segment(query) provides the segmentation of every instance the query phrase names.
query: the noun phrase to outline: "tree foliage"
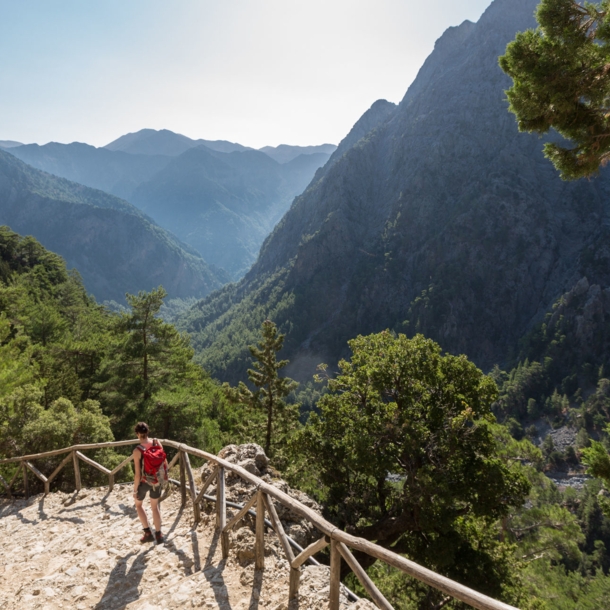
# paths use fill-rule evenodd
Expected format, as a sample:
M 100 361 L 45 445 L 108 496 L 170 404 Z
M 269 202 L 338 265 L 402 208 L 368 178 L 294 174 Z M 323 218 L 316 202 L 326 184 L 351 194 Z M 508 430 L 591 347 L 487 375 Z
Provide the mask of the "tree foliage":
M 538 29 L 517 34 L 515 40 L 508 45 L 505 55 L 500 58 L 500 66 L 513 80 L 513 85 L 506 93 L 520 130 L 541 133 L 554 129 L 570 141 L 571 145 L 549 142 L 545 144 L 545 154 L 557 168 L 564 179 L 575 179 L 593 174 L 610 160 L 610 25 L 609 1 L 579 3 L 575 0 L 542 0 L 537 10 Z
M 403 335 L 393 336 L 388 331 L 351 340 L 352 359 L 340 362 L 338 377 L 328 380 L 329 392 L 319 400 L 320 417 L 313 413 L 297 440 L 317 469 L 322 483 L 327 490 L 326 507 L 335 522 L 349 531 L 410 556 L 438 570 L 495 595 L 502 595 L 502 588 L 510 578 L 510 552 L 500 546 L 491 526 L 495 520 L 508 514 L 511 508 L 522 503 L 529 489 L 529 483 L 520 471 L 511 467 L 498 455 L 493 434 L 488 424 L 492 423 L 491 405 L 497 395 L 496 384 L 463 356 L 442 355 L 439 345 L 418 335 L 410 339 Z
M 193 352 L 186 337 L 157 316 L 164 297 L 163 288 L 127 297 L 129 308 L 121 314 L 111 313 L 88 296 L 77 273 L 67 270 L 62 259 L 46 250 L 32 238 L 23 238 L 4 227 L 0 227 L 0 457 L 59 448 L 80 442 L 103 441 L 131 436 L 133 424 L 139 419 L 148 419 L 154 433 L 217 451 L 230 437 L 233 423 L 220 387 L 192 360 Z M 114 458 L 111 452 L 98 458 L 110 465 Z
M 610 490 L 610 455 L 606 447 L 602 442 L 596 441 L 591 441 L 590 446 L 582 450 L 582 462 L 588 466 L 588 473 L 595 477 L 600 479 L 604 483 L 606 490 Z M 600 497 L 600 503 L 606 515 L 610 518 L 610 500 L 606 497 Z M 610 435 L 610 423 L 606 428 L 606 432 Z
M 249 380 L 256 389 L 252 392 L 245 383 L 240 382 L 237 388 L 231 388 L 225 383 L 225 392 L 232 402 L 246 404 L 253 412 L 264 414 L 265 423 L 264 440 L 264 447 L 267 454 L 275 457 L 276 449 L 285 446 L 287 435 L 295 429 L 299 417 L 298 405 L 287 403 L 285 399 L 299 385 L 290 378 L 280 376 L 279 371 L 288 364 L 287 360 L 277 360 L 277 354 L 283 347 L 284 335 L 278 333 L 276 325 L 267 319 L 261 326 L 261 343 L 249 347 L 253 362 L 253 368 L 248 370 Z

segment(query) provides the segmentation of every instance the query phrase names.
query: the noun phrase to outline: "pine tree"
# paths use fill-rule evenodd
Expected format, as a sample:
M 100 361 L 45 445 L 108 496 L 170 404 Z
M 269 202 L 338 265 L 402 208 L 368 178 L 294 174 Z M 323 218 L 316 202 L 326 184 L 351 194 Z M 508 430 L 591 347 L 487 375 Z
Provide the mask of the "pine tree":
M 560 172 L 563 179 L 575 179 L 593 174 L 610 160 L 610 110 L 608 102 L 610 98 L 610 0 L 583 4 L 574 0 L 542 0 L 535 14 L 540 27 L 519 34 L 507 47 L 505 55 L 500 58 L 500 66 L 513 80 L 513 85 L 506 93 L 520 130 L 542 134 L 554 129 L 574 144 L 570 148 L 550 142 L 544 145 L 545 154 Z
M 193 371 L 192 359 L 193 353 L 188 337 L 179 333 L 173 325 L 164 322 L 158 315 L 167 292 L 161 286 L 148 293 L 141 291 L 136 295 L 126 295 L 127 302 L 131 308 L 131 312 L 122 314 L 116 325 L 117 340 L 114 357 L 108 365 L 108 380 L 105 385 L 106 396 L 112 404 L 111 409 L 116 420 L 122 420 L 121 429 L 126 434 L 134 421 L 143 416 L 155 392 L 183 382 Z
M 224 388 L 228 398 L 234 403 L 240 402 L 245 404 L 257 412 L 263 412 L 266 417 L 266 422 L 264 448 L 267 455 L 273 455 L 273 446 L 282 445 L 285 437 L 296 424 L 298 417 L 298 405 L 287 405 L 284 399 L 297 387 L 298 383 L 287 377 L 280 377 L 279 371 L 288 364 L 288 360 L 277 360 L 277 354 L 283 347 L 284 335 L 278 333 L 276 325 L 267 319 L 262 325 L 261 330 L 262 341 L 257 345 L 248 347 L 254 360 L 252 369 L 247 370 L 250 382 L 258 389 L 251 391 L 242 381 L 236 390 L 225 384 Z M 274 439 L 274 433 L 281 438 Z

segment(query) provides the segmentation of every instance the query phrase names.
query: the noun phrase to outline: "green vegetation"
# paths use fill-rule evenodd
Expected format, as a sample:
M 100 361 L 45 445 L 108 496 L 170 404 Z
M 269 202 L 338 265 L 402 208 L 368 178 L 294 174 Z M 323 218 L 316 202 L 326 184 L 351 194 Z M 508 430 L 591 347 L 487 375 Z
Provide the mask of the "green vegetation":
M 50 450 L 85 441 L 94 442 L 130 437 L 136 420 L 148 420 L 155 435 L 178 440 L 216 451 L 224 444 L 233 424 L 220 386 L 192 361 L 193 352 L 187 338 L 157 316 L 165 295 L 163 288 L 126 297 L 130 308 L 121 314 L 111 313 L 88 296 L 77 273 L 67 271 L 62 259 L 44 248 L 31 237 L 22 238 L 5 227 L 0 227 L 0 457 L 12 457 L 26 453 Z M 113 452 L 106 451 L 97 456 L 101 463 L 112 466 L 120 458 Z M 59 485 L 70 485 L 68 472 Z M 53 467 L 56 458 L 40 468 Z M 92 473 L 89 482 L 97 480 Z
M 541 471 L 545 467 L 589 461 L 593 473 L 603 478 L 608 461 L 605 427 L 610 411 L 610 384 L 603 369 L 587 366 L 570 354 L 575 315 L 580 313 L 579 299 L 569 299 L 574 312 L 562 301 L 547 320 L 523 342 L 521 363 L 509 374 L 497 369 L 487 377 L 463 356 L 444 355 L 437 344 L 419 335 L 410 339 L 387 331 L 351 340 L 352 358 L 341 362 L 338 376 L 320 375 L 318 384 L 299 387 L 280 374 L 287 361 L 277 359 L 285 340 L 274 324 L 261 318 L 259 334 L 252 333 L 250 383 L 223 389 L 195 362 L 188 338 L 160 317 L 165 295 L 163 288 L 127 297 L 129 307 L 116 313 L 96 304 L 85 292 L 78 274 L 67 271 L 61 258 L 45 250 L 33 238 L 22 238 L 6 228 L 0 229 L 0 455 L 7 457 L 89 441 L 129 437 L 135 420 L 147 419 L 156 433 L 215 451 L 225 444 L 252 441 L 268 445 L 275 464 L 292 484 L 316 496 L 330 519 L 347 530 L 370 539 L 461 582 L 523 608 L 604 608 L 610 589 L 610 519 L 604 513 L 607 503 L 600 480 L 589 480 L 582 491 L 558 489 Z M 443 597 L 387 566 L 358 557 L 397 609 L 433 608 L 443 604 Z M 538 449 L 530 441 L 530 422 L 542 419 L 559 426 L 572 421 L 580 430 L 577 449 L 559 454 L 550 441 Z M 249 324 L 264 313 L 265 284 L 251 305 Z M 122 458 L 116 451 L 99 451 L 95 458 L 110 468 Z M 101 483 L 97 471 L 82 469 L 85 484 Z M 67 490 L 74 483 L 68 467 L 57 481 Z M 50 472 L 59 461 L 58 457 L 36 464 Z M 363 594 L 352 574 L 346 581 Z M 306 403 L 299 423 L 297 401 Z M 15 470 L 8 467 L 1 474 L 11 477 Z M 504 424 L 495 422 L 492 407 Z M 223 290 L 230 299 L 234 286 Z M 461 608 L 455 601 L 442 607 Z M 600 362 L 596 351 L 590 362 Z
M 496 396 L 496 385 L 463 356 L 442 355 L 439 346 L 419 335 L 409 340 L 405 335 L 394 336 L 388 332 L 350 340 L 351 361 L 341 361 L 339 376 L 328 380 L 329 392 L 319 400 L 320 416 L 313 414 L 295 442 L 302 446 L 325 491 L 325 507 L 334 522 L 345 529 L 405 555 L 435 570 L 498 598 L 513 599 L 508 590 L 514 587 L 515 573 L 512 547 L 498 540 L 493 524 L 522 504 L 530 487 L 521 470 L 498 457 L 492 429 L 491 405 Z M 429 593 L 425 597 L 429 603 L 440 603 L 443 598 Z
M 511 111 L 515 113 L 520 130 L 541 133 L 554 129 L 571 142 L 571 147 L 551 142 L 545 144 L 545 153 L 561 173 L 563 179 L 574 179 L 593 174 L 610 159 L 610 117 L 608 113 L 608 101 L 610 93 L 610 80 L 608 76 L 608 65 L 610 58 L 610 2 L 606 0 L 595 3 L 581 3 L 574 0 L 542 0 L 536 14 L 539 25 L 537 29 L 519 33 L 500 59 L 500 66 L 513 80 L 513 85 L 507 92 Z
M 229 284 L 198 303 L 176 323 L 179 329 L 188 332 L 191 337 L 196 354 L 196 361 L 213 376 L 236 383 L 245 376 L 251 357 L 249 346 L 255 344 L 259 337 L 259 329 L 265 320 L 269 319 L 276 322 L 280 331 L 287 335 L 289 344 L 295 344 L 296 325 L 286 321 L 295 315 L 295 295 L 286 289 L 287 270 L 283 269 L 275 273 L 255 281 L 251 292 L 244 296 L 241 289 L 243 282 L 236 284 Z
M 235 390 L 225 383 L 222 387 L 231 403 L 244 405 L 255 412 L 262 412 L 266 420 L 264 428 L 264 450 L 269 457 L 274 458 L 277 465 L 280 450 L 286 446 L 287 439 L 294 431 L 298 423 L 300 407 L 296 404 L 287 404 L 285 398 L 299 385 L 292 380 L 279 375 L 279 371 L 288 364 L 287 360 L 277 361 L 277 354 L 283 347 L 284 335 L 278 334 L 276 325 L 267 319 L 263 324 L 261 330 L 262 342 L 257 346 L 251 346 L 250 351 L 253 358 L 253 369 L 248 369 L 249 380 L 257 390 L 251 391 L 242 381 Z
M 589 437 L 603 435 L 610 416 L 610 382 L 607 377 L 610 370 L 610 329 L 603 315 L 598 319 L 588 317 L 587 312 L 597 293 L 581 281 L 574 289 L 560 298 L 542 322 L 523 339 L 516 366 L 507 374 L 496 367 L 491 373 L 500 388 L 500 395 L 494 409 L 499 419 L 511 426 L 515 437 L 536 433 L 531 427 L 535 422 L 546 421 L 553 429 L 568 425 L 578 431 L 578 445 L 581 449 L 589 444 Z

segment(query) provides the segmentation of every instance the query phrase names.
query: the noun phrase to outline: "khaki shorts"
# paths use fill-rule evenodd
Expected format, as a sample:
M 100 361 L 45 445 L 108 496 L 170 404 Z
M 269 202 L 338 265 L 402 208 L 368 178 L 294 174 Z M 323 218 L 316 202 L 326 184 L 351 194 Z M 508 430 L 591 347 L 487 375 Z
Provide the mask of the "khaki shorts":
M 150 499 L 160 499 L 162 491 L 161 485 L 159 485 L 155 488 L 149 484 L 145 482 L 140 482 L 137 492 L 137 499 L 140 501 L 144 501 L 146 495 L 150 490 Z

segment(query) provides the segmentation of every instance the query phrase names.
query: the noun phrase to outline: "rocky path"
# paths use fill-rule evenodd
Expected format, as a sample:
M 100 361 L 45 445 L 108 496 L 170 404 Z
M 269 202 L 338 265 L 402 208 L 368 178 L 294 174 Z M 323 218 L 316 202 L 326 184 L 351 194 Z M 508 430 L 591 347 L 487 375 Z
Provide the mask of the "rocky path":
M 255 571 L 253 560 L 254 535 L 249 524 L 245 522 L 231 534 L 231 552 L 226 562 L 222 560 L 219 540 L 214 527 L 213 507 L 208 505 L 200 523 L 195 528 L 190 503 L 181 511 L 179 493 L 173 493 L 162 505 L 166 543 L 161 545 L 139 543 L 141 531 L 131 496 L 132 484 L 118 485 L 109 493 L 107 488 L 87 489 L 71 494 L 58 492 L 15 501 L 0 500 L 0 610 L 54 610 L 64 608 L 106 610 L 163 610 L 167 608 L 203 608 L 229 610 L 287 610 L 288 564 L 273 533 L 266 535 L 265 570 Z M 289 609 L 315 610 L 328 607 L 329 572 L 326 567 L 307 567 L 303 572 L 299 599 Z M 373 605 L 363 600 L 351 605 L 342 595 L 342 608 L 355 610 L 374 609 Z

